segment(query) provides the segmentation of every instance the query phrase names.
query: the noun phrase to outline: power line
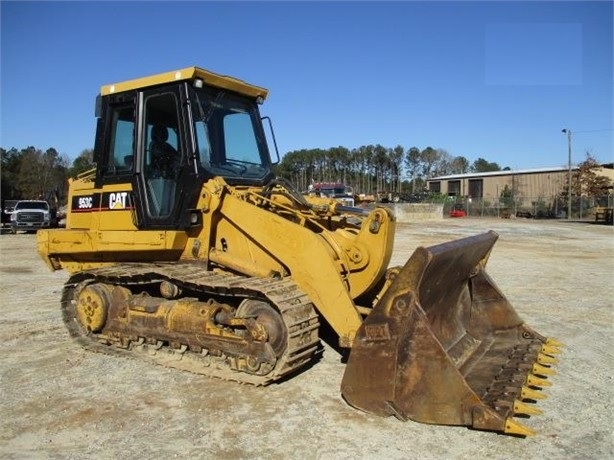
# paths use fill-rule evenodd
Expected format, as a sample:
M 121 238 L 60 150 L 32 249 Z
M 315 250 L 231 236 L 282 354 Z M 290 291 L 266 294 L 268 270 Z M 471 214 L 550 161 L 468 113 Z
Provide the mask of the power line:
M 601 132 L 610 131 L 614 131 L 614 129 L 599 129 L 595 130 L 589 130 L 573 131 L 573 134 L 582 133 L 586 133 Z

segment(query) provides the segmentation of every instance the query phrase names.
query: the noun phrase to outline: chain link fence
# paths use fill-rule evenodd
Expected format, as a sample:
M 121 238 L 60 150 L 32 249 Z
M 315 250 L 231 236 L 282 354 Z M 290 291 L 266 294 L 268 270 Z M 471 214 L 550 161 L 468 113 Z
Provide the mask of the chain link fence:
M 462 209 L 468 216 L 479 217 L 520 218 L 553 219 L 567 219 L 569 203 L 565 197 L 546 198 L 540 197 L 524 197 L 520 199 L 494 199 L 463 197 L 432 197 L 424 199 L 424 202 L 433 203 L 443 203 L 443 210 L 444 216 L 448 216 L 452 210 Z M 571 219 L 588 221 L 597 219 L 601 220 L 603 213 L 608 212 L 614 207 L 614 195 L 596 196 L 571 197 Z

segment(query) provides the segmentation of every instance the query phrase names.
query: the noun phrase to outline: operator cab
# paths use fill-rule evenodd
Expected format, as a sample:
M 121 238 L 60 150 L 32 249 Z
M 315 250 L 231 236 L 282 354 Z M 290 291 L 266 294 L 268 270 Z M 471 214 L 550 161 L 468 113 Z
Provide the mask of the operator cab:
M 130 183 L 132 187 L 129 206 L 136 211 L 135 222 L 138 228 L 184 228 L 191 225 L 188 210 L 196 206 L 202 183 L 213 177 L 222 177 L 231 185 L 261 186 L 273 179 L 272 165 L 258 106 L 268 94 L 266 90 L 230 77 L 225 77 L 194 67 L 179 71 L 103 87 L 97 101 L 96 114 L 98 118 L 95 155 L 97 165 L 96 188 L 112 184 Z

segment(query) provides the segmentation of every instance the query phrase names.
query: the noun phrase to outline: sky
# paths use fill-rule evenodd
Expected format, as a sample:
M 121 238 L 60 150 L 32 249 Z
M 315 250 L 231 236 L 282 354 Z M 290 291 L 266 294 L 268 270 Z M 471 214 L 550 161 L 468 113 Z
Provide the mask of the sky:
M 368 145 L 439 148 L 473 162 L 479 157 L 516 170 L 568 165 L 568 138 L 561 129 L 571 130 L 572 164 L 585 160 L 587 152 L 602 163 L 614 161 L 613 1 L 428 1 L 309 1 L 222 1 L 116 1 L 44 2 L 0 0 L 0 147 L 7 149 L 33 146 L 42 150 L 53 147 L 72 161 L 85 149 L 93 148 L 96 121 L 94 117 L 95 98 L 102 85 L 195 65 L 267 88 L 270 94 L 260 111 L 272 119 L 280 154 L 296 150 L 343 146 L 350 149 Z

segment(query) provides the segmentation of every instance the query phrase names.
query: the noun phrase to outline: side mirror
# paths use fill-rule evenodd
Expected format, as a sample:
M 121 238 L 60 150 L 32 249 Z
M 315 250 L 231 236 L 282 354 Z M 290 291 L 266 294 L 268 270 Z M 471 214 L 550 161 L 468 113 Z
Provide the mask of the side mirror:
M 271 159 L 271 163 L 275 165 L 279 163 L 280 162 L 280 158 L 276 142 L 276 140 L 271 120 L 268 116 L 266 116 L 261 118 L 262 121 L 266 120 L 269 128 L 268 133 L 266 131 L 265 134 L 270 134 L 271 138 L 272 138 L 273 144 L 275 151 L 276 159 L 275 161 L 272 157 Z

